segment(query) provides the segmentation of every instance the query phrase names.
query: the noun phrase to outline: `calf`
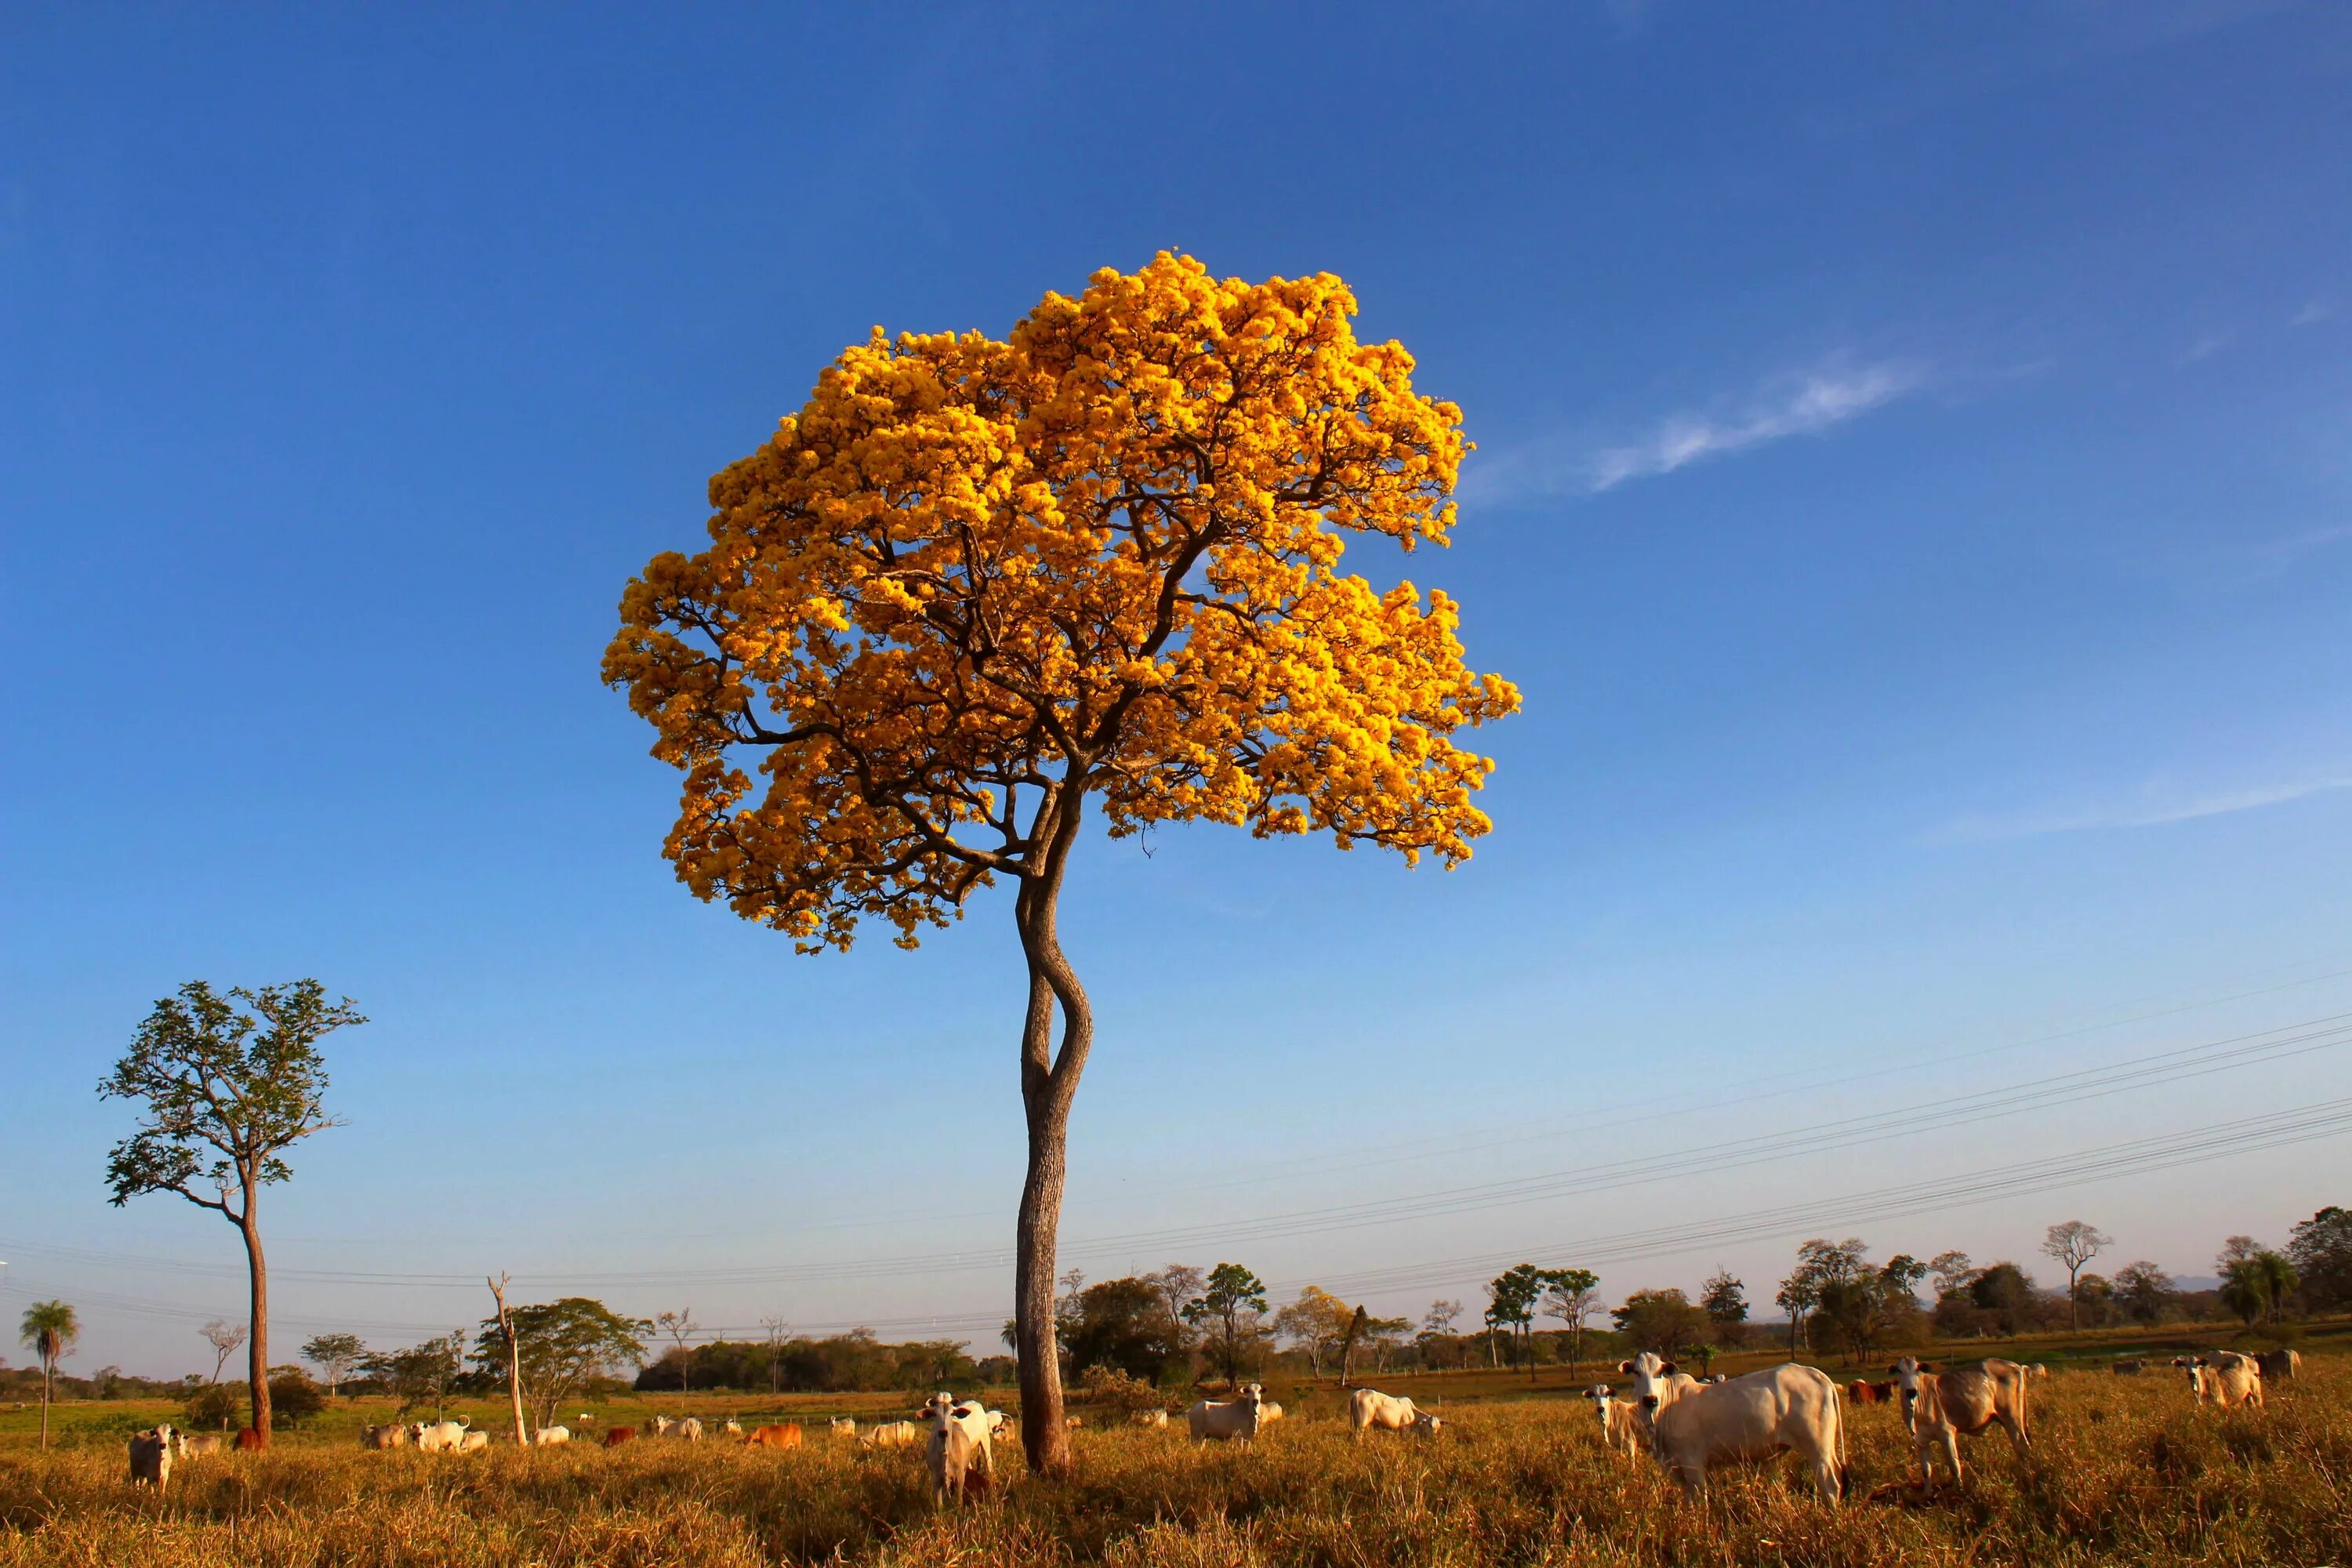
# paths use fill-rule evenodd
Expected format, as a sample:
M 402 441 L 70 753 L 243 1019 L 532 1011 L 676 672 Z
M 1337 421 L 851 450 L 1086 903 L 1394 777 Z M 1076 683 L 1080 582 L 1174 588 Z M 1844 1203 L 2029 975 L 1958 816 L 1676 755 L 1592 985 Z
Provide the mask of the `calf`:
M 1706 1496 L 1707 1471 L 1718 1463 L 1763 1460 L 1791 1450 L 1811 1464 L 1820 1497 L 1833 1507 L 1842 1500 L 1848 1472 L 1838 1385 L 1819 1369 L 1790 1363 L 1742 1376 L 1720 1384 L 1690 1387 L 1652 1405 L 1654 1394 L 1645 1394 L 1641 1406 L 1649 1419 L 1653 1453 L 1694 1498 Z
M 2263 1373 L 2255 1360 L 2237 1352 L 2221 1352 L 2209 1358 L 2200 1356 L 2185 1367 L 2197 1404 L 2210 1402 L 2224 1409 L 2236 1405 L 2263 1406 Z
M 1847 1400 L 1858 1405 L 1878 1405 L 1885 1401 L 1887 1384 L 1876 1384 L 1863 1380 L 1855 1380 L 1848 1384 L 1844 1390 Z
M 834 1434 L 849 1436 L 856 1436 L 857 1430 L 857 1423 L 855 1418 L 844 1416 L 828 1418 L 828 1429 Z
M 218 1433 L 202 1434 L 189 1434 L 174 1428 L 172 1436 L 175 1462 L 183 1464 L 195 1458 L 219 1455 L 229 1448 L 230 1440 L 226 1435 Z
M 634 1440 L 637 1436 L 636 1428 L 629 1426 L 617 1426 L 607 1428 L 603 1439 L 603 1446 L 607 1448 L 613 1448 Z
M 1130 1417 L 1131 1423 L 1140 1426 L 1164 1428 L 1168 1423 L 1168 1412 L 1164 1409 L 1134 1412 Z M 1000 1413 L 992 1412 L 992 1434 L 997 1429 L 994 1422 Z
M 745 1446 L 779 1449 L 797 1449 L 803 1447 L 803 1428 L 797 1424 L 767 1424 L 757 1426 L 744 1440 Z
M 135 1434 L 130 1440 L 128 1450 L 130 1481 L 135 1486 L 153 1485 L 159 1492 L 166 1490 L 173 1464 L 173 1432 L 167 1423 L 155 1428 Z
M 457 1445 L 457 1452 L 474 1452 L 487 1450 L 492 1444 L 491 1435 L 486 1431 L 467 1431 Z
M 1391 1396 L 1369 1389 L 1358 1389 L 1350 1395 L 1349 1422 L 1354 1432 L 1359 1438 L 1374 1427 L 1385 1430 L 1410 1431 L 1421 1436 L 1433 1436 L 1442 1429 L 1442 1418 L 1416 1409 L 1412 1398 Z
M 1198 1401 L 1186 1410 L 1189 1435 L 1197 1441 L 1238 1441 L 1245 1445 L 1252 1443 L 1262 1429 L 1262 1388 L 1254 1382 L 1244 1386 L 1237 1398 L 1230 1401 Z
M 235 1448 L 239 1451 L 259 1451 L 267 1446 L 262 1435 L 256 1429 L 249 1426 L 239 1430 L 235 1438 Z
M 975 1468 L 992 1482 L 992 1461 L 986 1410 L 977 1402 L 959 1402 L 944 1392 L 936 1395 L 924 1408 L 933 1426 L 927 1447 L 927 1462 L 931 1477 L 934 1507 L 942 1505 L 951 1492 L 960 1504 L 963 1500 L 968 1479 Z
M 534 1447 L 550 1447 L 568 1444 L 572 1439 L 572 1434 L 567 1426 L 561 1426 L 548 1427 L 541 1427 L 534 1433 L 532 1440 Z
M 405 1426 L 395 1423 L 366 1426 L 362 1430 L 361 1438 L 363 1448 L 379 1451 L 407 1446 L 412 1436 L 411 1429 Z
M 1636 1419 L 1636 1407 L 1629 1401 L 1616 1398 L 1609 1385 L 1602 1384 L 1589 1388 L 1583 1397 L 1594 1405 L 1604 1447 L 1631 1455 L 1636 1452 L 1644 1436 Z
M 1979 1435 L 1996 1423 L 2006 1432 L 2020 1460 L 2032 1445 L 2027 1428 L 2026 1370 L 2005 1360 L 1990 1359 L 1942 1371 L 1906 1355 L 1891 1370 L 1898 1382 L 1904 1418 L 1913 1436 L 1923 1490 L 1932 1491 L 1934 1481 L 1929 1456 L 1940 1448 L 1958 1485 L 1964 1479 L 1958 1442 L 1959 1435 Z
M 703 1433 L 703 1427 L 698 1418 L 689 1416 L 672 1424 L 664 1434 L 674 1439 L 690 1442 L 700 1442 Z
M 860 1440 L 866 1446 L 876 1448 L 896 1448 L 912 1446 L 920 1440 L 920 1431 L 913 1422 L 902 1421 L 877 1423 L 864 1433 Z

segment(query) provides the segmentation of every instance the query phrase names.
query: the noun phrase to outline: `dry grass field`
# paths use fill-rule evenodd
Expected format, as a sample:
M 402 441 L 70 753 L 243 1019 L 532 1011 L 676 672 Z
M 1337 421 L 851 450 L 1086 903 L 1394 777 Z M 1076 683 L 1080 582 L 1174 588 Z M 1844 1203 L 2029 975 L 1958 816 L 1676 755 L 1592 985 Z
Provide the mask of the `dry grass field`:
M 1178 1430 L 1088 1429 L 1078 1434 L 1079 1479 L 1050 1484 L 1024 1477 L 1016 1451 L 1001 1449 L 996 1493 L 959 1511 L 933 1512 L 917 1452 L 872 1453 L 814 1430 L 803 1453 L 751 1452 L 719 1442 L 493 1451 L 468 1457 L 367 1453 L 325 1430 L 265 1454 L 200 1461 L 175 1472 L 168 1498 L 127 1486 L 119 1437 L 84 1428 L 80 1446 L 43 1457 L 16 1444 L 0 1451 L 0 1563 L 274 1568 L 278 1565 L 635 1565 L 1108 1563 L 1150 1568 L 1220 1564 L 1378 1565 L 1599 1564 L 2352 1563 L 2352 1364 L 2326 1355 L 2259 1412 L 2199 1410 L 2176 1378 L 2065 1372 L 2033 1386 L 2034 1453 L 2020 1467 L 1998 1435 L 1968 1445 L 1969 1482 L 1927 1501 L 1906 1487 L 1908 1445 L 1891 1408 L 1851 1410 L 1856 1500 L 1834 1512 L 1815 1503 L 1792 1462 L 1723 1474 L 1709 1502 L 1685 1502 L 1647 1458 L 1630 1462 L 1601 1451 L 1586 1409 L 1561 1396 L 1455 1405 L 1440 1439 L 1355 1441 L 1322 1409 L 1274 1426 L 1255 1450 L 1193 1447 Z

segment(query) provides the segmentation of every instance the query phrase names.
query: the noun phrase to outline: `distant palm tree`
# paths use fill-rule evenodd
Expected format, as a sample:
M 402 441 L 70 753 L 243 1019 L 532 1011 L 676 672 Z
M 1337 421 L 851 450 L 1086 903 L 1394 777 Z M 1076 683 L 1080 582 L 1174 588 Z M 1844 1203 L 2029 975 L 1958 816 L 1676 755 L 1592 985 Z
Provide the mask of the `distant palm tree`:
M 41 1447 L 47 1449 L 49 1434 L 49 1410 L 56 1363 L 74 1348 L 79 1334 L 79 1318 L 73 1307 L 58 1300 L 35 1303 L 25 1312 L 20 1324 L 20 1342 L 33 1350 L 41 1361 L 44 1378 L 42 1402 Z

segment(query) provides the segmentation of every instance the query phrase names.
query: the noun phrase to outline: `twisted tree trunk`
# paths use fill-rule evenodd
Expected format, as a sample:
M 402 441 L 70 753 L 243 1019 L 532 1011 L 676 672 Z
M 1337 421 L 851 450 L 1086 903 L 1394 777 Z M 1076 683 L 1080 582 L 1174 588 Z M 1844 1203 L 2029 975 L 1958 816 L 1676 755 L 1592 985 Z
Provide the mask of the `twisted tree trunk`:
M 1081 795 L 1067 784 L 1043 804 L 1035 829 L 1046 844 L 1037 872 L 1024 879 L 1015 906 L 1015 920 L 1029 970 L 1029 996 L 1022 1043 L 1022 1087 L 1028 1137 L 1028 1163 L 1016 1225 L 1015 1346 L 1019 1366 L 1024 1447 L 1031 1468 L 1041 1475 L 1066 1475 L 1071 1468 L 1055 1331 L 1056 1229 L 1066 1179 L 1067 1118 L 1094 1032 L 1090 1005 L 1057 940 L 1056 908 L 1068 853 L 1077 837 Z M 1053 1026 L 1057 1010 L 1062 1022 L 1060 1048 L 1054 1050 Z M 1073 763 L 1072 777 L 1083 777 L 1084 765 Z

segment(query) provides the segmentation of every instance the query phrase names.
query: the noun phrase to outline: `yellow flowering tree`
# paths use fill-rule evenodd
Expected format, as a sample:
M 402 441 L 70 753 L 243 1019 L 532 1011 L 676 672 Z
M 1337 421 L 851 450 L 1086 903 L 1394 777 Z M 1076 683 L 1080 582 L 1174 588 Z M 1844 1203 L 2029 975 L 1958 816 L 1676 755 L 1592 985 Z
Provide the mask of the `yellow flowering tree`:
M 681 808 L 664 849 L 693 892 L 791 935 L 802 952 L 847 948 L 863 920 L 887 921 L 902 947 L 959 913 L 978 889 L 1008 882 L 1030 984 L 1020 1055 L 1030 1152 L 1018 1220 L 1016 1312 L 1025 1447 L 1041 1470 L 1067 1468 L 1053 1300 L 1068 1114 L 1094 1034 L 1088 1001 L 1056 933 L 1057 896 L 1091 808 L 1115 838 L 1164 821 L 1208 820 L 1460 862 L 1491 824 L 1472 802 L 1493 765 L 1449 737 L 1517 707 L 1511 684 L 1465 666 L 1454 602 L 1404 582 L 1383 593 L 1339 568 L 1347 534 L 1380 534 L 1406 548 L 1446 541 L 1463 441 L 1457 407 L 1416 394 L 1405 349 L 1354 337 L 1354 297 L 1337 277 L 1221 282 L 1192 259 L 1163 253 L 1133 275 L 1104 269 L 1076 299 L 1049 293 L 1003 342 L 978 333 L 872 337 L 826 367 L 807 404 L 764 445 L 712 479 L 708 549 L 657 555 L 626 589 L 603 673 L 657 731 L 652 753 L 685 773 Z

